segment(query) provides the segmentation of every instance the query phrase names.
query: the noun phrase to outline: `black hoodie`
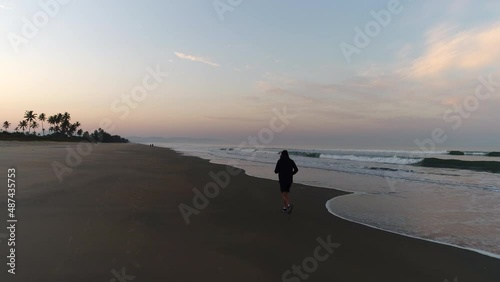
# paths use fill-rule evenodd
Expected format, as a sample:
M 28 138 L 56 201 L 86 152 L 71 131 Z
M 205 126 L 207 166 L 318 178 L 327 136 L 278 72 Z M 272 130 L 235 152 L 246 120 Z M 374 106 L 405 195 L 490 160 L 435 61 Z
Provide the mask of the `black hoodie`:
M 294 161 L 289 158 L 288 152 L 285 149 L 281 154 L 281 156 L 276 165 L 275 171 L 274 172 L 279 174 L 279 182 L 282 183 L 293 183 L 293 175 L 297 173 L 298 169 Z

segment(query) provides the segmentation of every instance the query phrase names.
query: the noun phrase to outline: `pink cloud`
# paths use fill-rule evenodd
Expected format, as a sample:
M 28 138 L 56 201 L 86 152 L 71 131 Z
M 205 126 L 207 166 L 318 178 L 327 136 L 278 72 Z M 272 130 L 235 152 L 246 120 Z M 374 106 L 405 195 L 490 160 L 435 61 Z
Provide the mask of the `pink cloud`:
M 449 71 L 458 70 L 477 70 L 486 67 L 498 65 L 500 61 L 500 54 L 497 49 L 500 44 L 500 23 L 480 29 L 473 29 L 460 32 L 453 32 L 457 29 L 449 26 L 440 26 L 428 32 L 427 37 L 427 47 L 425 53 L 413 62 L 409 72 L 411 76 L 418 78 L 441 75 Z

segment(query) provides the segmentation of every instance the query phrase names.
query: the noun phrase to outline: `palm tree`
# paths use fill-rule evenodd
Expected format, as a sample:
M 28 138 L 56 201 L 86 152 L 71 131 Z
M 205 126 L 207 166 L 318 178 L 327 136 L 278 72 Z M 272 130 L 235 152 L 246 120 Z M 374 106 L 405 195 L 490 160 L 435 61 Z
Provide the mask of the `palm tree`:
M 48 120 L 47 120 L 49 124 L 54 125 L 56 124 L 56 117 L 55 115 L 53 116 L 49 116 Z M 53 126 L 49 127 L 49 131 L 55 132 L 55 128 L 56 127 Z
M 32 134 L 36 135 L 36 133 L 35 129 L 39 127 L 39 125 L 36 120 L 32 122 L 30 126 L 30 127 L 34 129 L 34 133 Z
M 23 121 L 20 121 L 18 126 L 21 130 L 22 128 L 23 133 L 25 133 L 25 130 L 28 126 L 28 124 L 26 120 L 21 120 Z
M 68 132 L 68 136 L 72 137 L 74 133 L 77 132 L 78 128 L 82 125 L 77 121 L 76 123 L 70 125 Z
M 3 129 L 4 127 L 6 132 L 7 131 L 11 124 L 12 123 L 10 123 L 7 121 L 6 120 L 3 124 Z
M 62 133 L 67 135 L 69 136 L 73 135 L 71 133 L 72 125 L 70 122 L 71 118 L 70 114 L 67 112 L 66 112 L 62 115 L 61 122 L 61 129 Z
M 52 126 L 49 129 L 49 131 L 51 131 L 54 133 L 59 133 L 61 130 L 61 123 L 63 118 L 62 114 L 59 113 L 52 116 L 49 116 L 48 121 Z
M 43 113 L 41 113 L 38 118 L 42 123 L 42 129 L 43 135 L 45 134 L 44 131 L 44 123 L 46 120 L 46 115 Z
M 30 134 L 31 124 L 36 118 L 38 116 L 32 111 L 28 111 L 28 109 L 25 113 L 24 117 L 25 119 L 28 123 L 28 128 Z
M 57 113 L 59 114 L 55 115 L 56 121 L 56 127 L 60 129 L 58 130 L 57 130 L 58 132 L 61 128 L 61 124 L 63 121 L 63 115 L 61 113 Z

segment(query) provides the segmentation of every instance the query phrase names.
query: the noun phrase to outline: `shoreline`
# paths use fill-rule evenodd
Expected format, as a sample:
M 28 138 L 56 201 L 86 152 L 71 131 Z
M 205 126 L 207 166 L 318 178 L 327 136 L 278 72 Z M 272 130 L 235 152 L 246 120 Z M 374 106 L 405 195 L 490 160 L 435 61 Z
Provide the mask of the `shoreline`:
M 336 213 L 331 209 L 329 205 L 337 199 L 348 196 L 354 196 L 358 195 L 365 194 L 364 192 L 360 192 L 345 190 L 337 187 L 317 186 L 311 184 L 295 181 L 294 184 L 299 184 L 307 186 L 312 188 L 319 189 L 328 189 L 344 193 L 347 193 L 344 195 L 340 195 L 326 201 L 325 203 L 325 207 L 328 211 L 328 212 L 334 216 L 347 221 L 386 232 L 403 236 L 414 239 L 440 244 L 447 246 L 454 247 L 460 249 L 474 252 L 492 258 L 496 259 L 500 259 L 500 254 L 499 254 L 470 247 L 466 247 L 450 243 L 427 238 L 395 231 L 359 221 L 342 216 Z M 223 164 L 223 162 L 215 162 L 211 159 L 205 159 L 201 157 L 197 156 L 189 155 L 189 153 L 182 152 L 170 147 L 159 147 L 166 148 L 174 151 L 184 156 L 193 157 L 198 158 L 202 160 L 206 160 L 214 164 Z M 277 180 L 275 179 L 267 178 L 263 176 L 251 175 L 243 168 L 234 167 L 243 170 L 247 176 L 251 177 L 255 177 L 260 179 L 271 180 Z M 233 160 L 227 159 L 226 161 L 235 161 Z M 236 159 L 238 163 L 239 160 Z
M 292 199 L 297 205 L 290 217 L 280 212 L 281 201 L 277 181 L 258 178 L 241 173 L 231 177 L 229 184 L 186 225 L 179 210 L 179 203 L 193 203 L 193 187 L 201 189 L 211 181 L 210 172 L 227 171 L 227 166 L 214 164 L 200 158 L 182 155 L 170 149 L 137 144 L 103 144 L 95 147 L 93 152 L 60 183 L 51 170 L 51 161 L 64 159 L 66 151 L 60 144 L 45 144 L 41 146 L 0 146 L 0 153 L 8 157 L 0 162 L 1 167 L 7 167 L 15 163 L 21 173 L 18 199 L 23 208 L 19 210 L 18 258 L 23 261 L 13 281 L 108 281 L 113 278 L 112 271 L 119 272 L 123 268 L 138 281 L 154 281 L 160 278 L 181 281 L 207 280 L 212 281 L 278 281 L 288 274 L 286 281 L 301 281 L 298 276 L 287 273 L 295 265 L 304 266 L 321 240 L 340 244 L 325 261 L 320 261 L 313 271 L 307 273 L 309 281 L 442 281 L 456 277 L 461 281 L 498 281 L 500 274 L 497 260 L 474 252 L 406 237 L 355 223 L 333 216 L 325 207 L 326 201 L 346 193 L 327 188 L 319 188 L 298 184 L 293 186 Z M 5 204 L 4 194 L 0 194 L 0 203 Z
M 343 195 L 335 197 L 329 200 L 325 203 L 325 207 L 332 215 L 344 220 L 357 224 L 383 231 L 398 235 L 403 236 L 414 239 L 421 240 L 434 243 L 452 247 L 464 250 L 473 252 L 492 258 L 500 260 L 500 255 L 486 251 L 481 250 L 477 249 L 460 246 L 453 244 L 425 238 L 420 237 L 402 233 L 394 231 L 388 229 L 380 228 L 376 226 L 353 220 L 347 218 L 339 215 L 332 211 L 329 206 L 330 202 L 333 202 L 337 198 L 348 196 L 352 196 L 357 194 L 359 194 L 355 192 L 351 192 L 353 193 L 348 195 Z

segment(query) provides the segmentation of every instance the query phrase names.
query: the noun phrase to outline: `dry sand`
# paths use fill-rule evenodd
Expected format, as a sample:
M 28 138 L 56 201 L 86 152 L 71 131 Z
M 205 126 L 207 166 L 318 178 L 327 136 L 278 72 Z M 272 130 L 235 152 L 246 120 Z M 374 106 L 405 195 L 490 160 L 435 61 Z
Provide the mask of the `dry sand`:
M 7 169 L 14 166 L 17 170 L 17 230 L 16 276 L 7 273 L 7 248 L 5 238 L 0 237 L 1 281 L 91 282 L 162 281 L 281 281 L 284 273 L 295 265 L 316 268 L 310 273 L 286 275 L 288 281 L 425 281 L 429 282 L 456 281 L 500 281 L 500 261 L 468 251 L 380 231 L 334 217 L 325 208 L 326 200 L 345 193 L 334 190 L 310 187 L 294 184 L 291 194 L 296 206 L 292 216 L 282 215 L 278 182 L 256 178 L 240 173 L 231 177 L 228 185 L 186 224 L 179 210 L 179 204 L 183 203 L 193 206 L 193 187 L 202 190 L 207 183 L 213 182 L 209 172 L 226 171 L 227 167 L 213 164 L 198 158 L 181 156 L 171 150 L 134 144 L 99 144 L 69 173 L 64 173 L 62 183 L 57 178 L 52 167 L 54 160 L 64 165 L 67 154 L 66 145 L 76 149 L 77 144 L 41 142 L 0 142 L 0 179 L 4 186 L 0 191 L 0 224 L 5 225 L 0 232 L 6 234 L 7 198 Z M 329 236 L 332 242 L 341 244 L 327 256 L 317 239 L 327 240 Z M 321 262 L 314 258 L 315 250 L 319 251 Z

